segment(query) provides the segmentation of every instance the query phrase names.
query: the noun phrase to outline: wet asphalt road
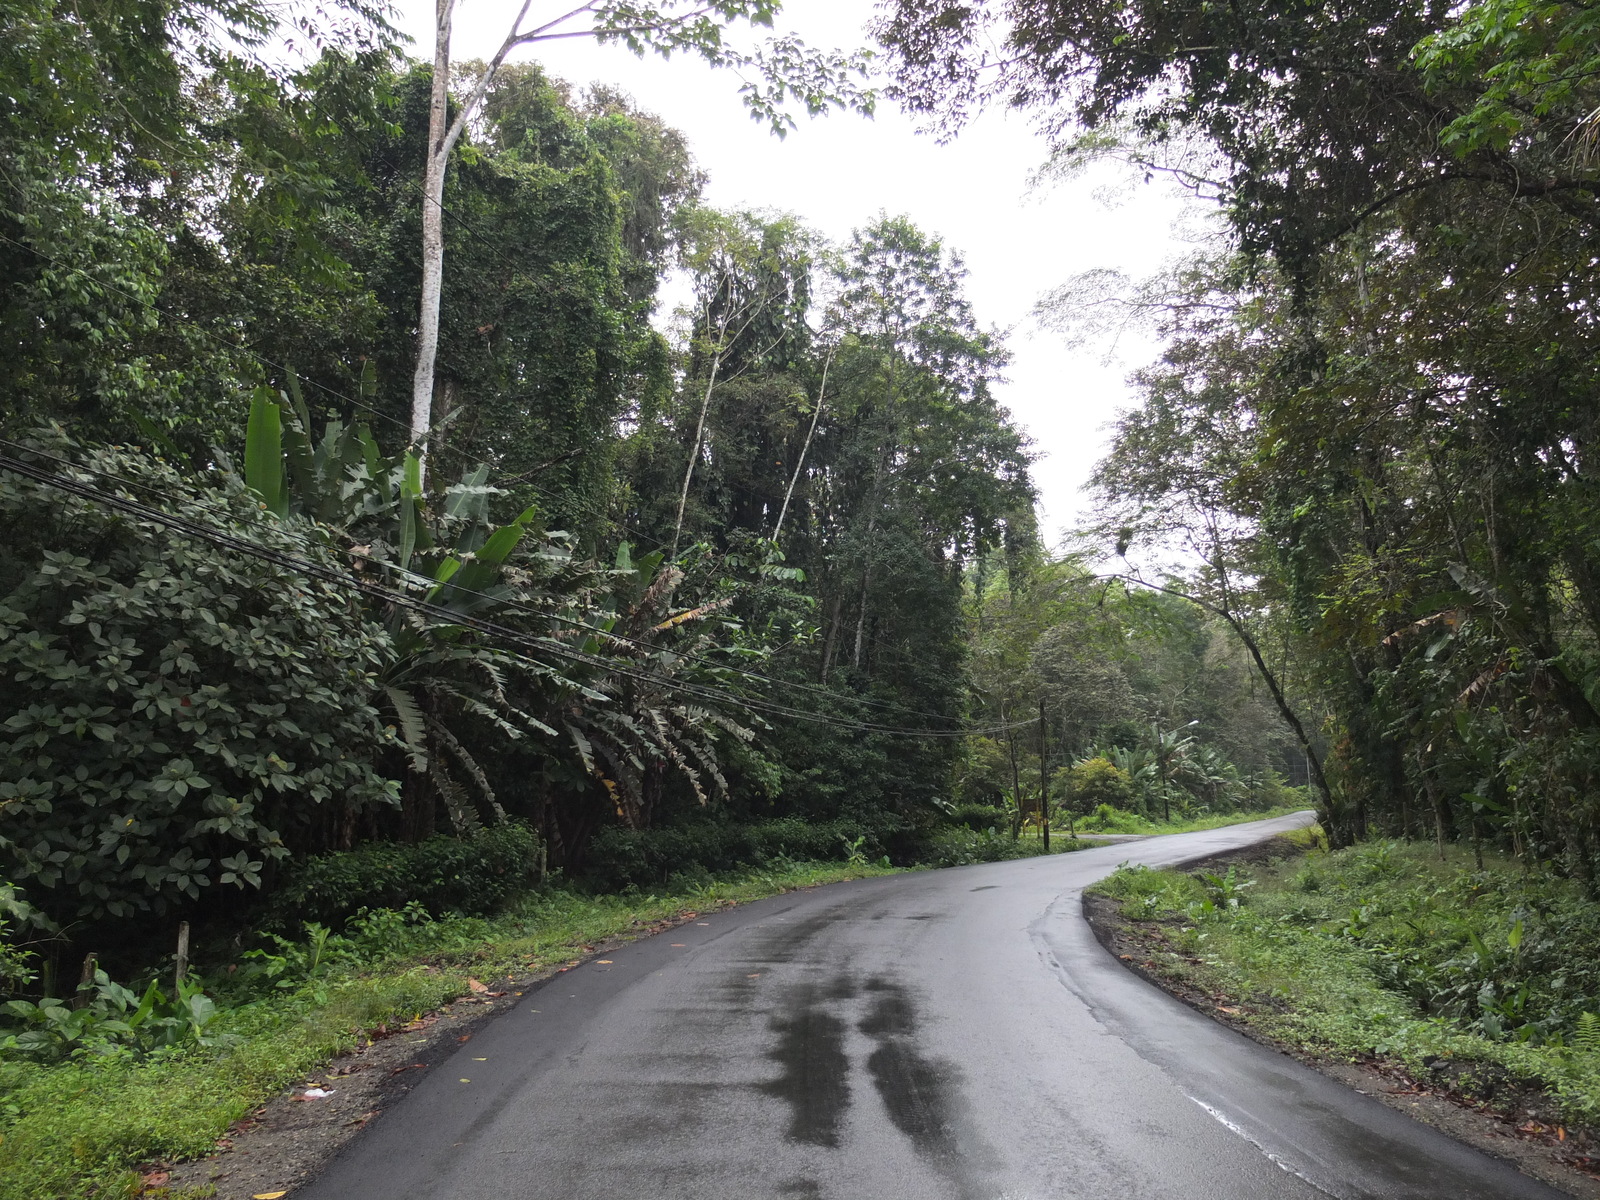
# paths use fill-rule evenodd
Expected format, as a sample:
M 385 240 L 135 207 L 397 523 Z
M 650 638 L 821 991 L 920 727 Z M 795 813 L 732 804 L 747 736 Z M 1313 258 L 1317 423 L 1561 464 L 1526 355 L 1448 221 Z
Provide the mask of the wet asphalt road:
M 1555 1199 L 1559 1194 L 1191 1011 L 1126 971 L 1097 944 L 1080 914 L 1079 890 L 1124 860 L 1167 864 L 1246 843 L 1303 822 L 1290 818 L 1029 860 L 859 881 L 760 901 L 638 943 L 554 978 L 482 1031 L 353 1142 L 294 1200 L 876 1200 L 1299 1200 L 1317 1197 L 1450 1200 Z

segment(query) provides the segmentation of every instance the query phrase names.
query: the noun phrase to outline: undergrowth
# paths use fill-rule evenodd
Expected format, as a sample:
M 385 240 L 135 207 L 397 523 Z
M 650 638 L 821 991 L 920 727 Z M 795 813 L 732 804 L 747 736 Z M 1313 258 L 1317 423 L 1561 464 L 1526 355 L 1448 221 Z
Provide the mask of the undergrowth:
M 1076 830 L 1097 833 L 1153 835 L 1200 831 L 1279 817 L 1306 810 L 1307 805 L 1301 802 L 1255 812 L 1200 813 L 1168 821 L 1160 821 L 1106 805 L 1102 805 L 1076 821 Z
M 369 1029 L 412 1020 L 469 991 L 469 979 L 529 976 L 596 943 L 679 915 L 811 885 L 891 872 L 859 861 L 851 864 L 793 863 L 726 876 L 662 895 L 589 896 L 557 891 L 529 896 L 498 917 L 432 920 L 421 910 L 367 914 L 339 936 L 313 925 L 301 939 L 280 938 L 210 986 L 224 1004 L 210 1026 L 213 1044 L 141 1053 L 131 1046 L 83 1045 L 59 1063 L 12 1057 L 0 1062 L 0 1200 L 50 1200 L 70 1196 L 121 1197 L 137 1194 L 139 1164 L 203 1156 L 232 1123 L 330 1057 L 360 1045 Z
M 1155 970 L 1229 997 L 1245 1019 L 1266 1035 L 1337 1057 L 1391 1059 L 1415 1076 L 1506 1108 L 1537 1103 L 1572 1125 L 1600 1129 L 1600 907 L 1570 882 L 1489 854 L 1481 871 L 1465 851 L 1441 860 L 1432 845 L 1382 843 L 1281 861 L 1266 868 L 1191 873 L 1123 867 L 1095 889 L 1120 901 L 1122 915 L 1145 929 Z

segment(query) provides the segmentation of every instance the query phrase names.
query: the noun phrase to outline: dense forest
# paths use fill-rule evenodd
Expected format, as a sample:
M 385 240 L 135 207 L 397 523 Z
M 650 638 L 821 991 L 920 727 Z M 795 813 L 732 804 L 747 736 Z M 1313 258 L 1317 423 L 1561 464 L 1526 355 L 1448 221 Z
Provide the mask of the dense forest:
M 1380 836 L 1507 855 L 1589 907 L 1600 890 L 1600 509 L 1595 492 L 1600 105 L 1592 8 L 1527 0 L 1422 5 L 893 0 L 876 17 L 877 58 L 770 36 L 771 0 L 584 5 L 550 26 L 515 27 L 493 60 L 452 62 L 445 0 L 436 48 L 408 44 L 380 4 L 270 7 L 245 0 L 0 0 L 0 1026 L 0 1095 L 20 1096 L 48 1071 L 139 1070 L 172 1049 L 216 1051 L 218 1005 L 248 1024 L 328 1007 L 327 953 L 350 965 L 452 922 L 621 895 L 642 906 L 753 868 L 946 866 L 1079 848 L 1078 832 L 1150 832 L 1247 813 L 1312 806 L 1334 850 Z M 799 212 L 715 208 L 692 141 L 614 86 L 573 87 L 511 51 L 572 35 L 731 68 L 750 113 L 778 133 L 804 114 L 856 121 L 889 100 L 948 134 L 985 109 L 1016 109 L 1038 124 L 1045 180 L 1109 160 L 1189 190 L 1211 223 L 1196 251 L 1152 279 L 1091 272 L 1040 301 L 1041 321 L 1067 335 L 1140 323 L 1159 343 L 1090 483 L 1093 517 L 1055 546 L 1036 520 L 1037 449 L 1004 405 L 1006 338 L 973 310 L 960 250 L 907 216 L 864 210 L 849 237 L 825 238 Z M 421 989 L 351 1021 L 377 1023 L 448 995 Z M 0 1109 L 0 1126 L 60 1108 L 43 1090 Z M 258 1098 L 290 1077 L 251 1075 L 237 1095 Z
M 1349 4 L 1290 7 L 1268 2 L 1187 10 L 1159 3 L 1063 5 L 1044 0 L 965 6 L 905 0 L 882 25 L 908 102 L 941 122 L 957 122 L 981 103 L 1011 104 L 1038 118 L 1061 171 L 1106 155 L 1176 180 L 1220 206 L 1224 225 L 1211 247 L 1158 280 L 1079 279 L 1049 305 L 1062 321 L 1147 320 L 1165 337 L 1165 356 L 1137 376 L 1143 404 L 1125 416 L 1098 478 L 1103 548 L 1163 587 L 1156 562 L 1187 562 L 1178 590 L 1256 644 L 1306 761 L 1329 837 L 1344 845 L 1375 832 L 1497 843 L 1596 886 L 1598 758 L 1595 425 L 1596 156 L 1595 13 L 1589 6 L 1490 0 L 1464 5 Z M 984 59 L 988 31 L 1006 50 Z
M 1224 621 L 1185 600 L 1107 585 L 1080 556 L 1051 559 L 1036 528 L 1028 441 L 996 399 L 1007 349 L 970 309 L 960 255 L 907 217 L 865 214 L 852 237 L 832 245 L 793 214 L 710 208 L 689 140 L 612 88 L 574 89 L 528 64 L 413 62 L 376 10 L 281 17 L 253 6 L 109 4 L 67 18 L 50 7 L 6 7 L 0 215 L 5 352 L 0 483 L 4 697 L 0 701 L 0 870 L 11 942 L 10 987 L 60 993 L 85 950 L 114 972 L 148 971 L 184 919 L 225 959 L 249 926 L 286 930 L 382 907 L 474 912 L 553 881 L 625 889 L 776 858 L 955 862 L 1029 852 L 1049 822 L 1171 820 L 1293 801 L 1283 779 L 1301 763 Z M 850 60 L 785 43 L 783 54 L 737 58 L 773 80 L 756 107 L 778 125 L 786 93 L 812 109 L 869 107 Z M 652 49 L 688 48 L 723 63 L 722 26 L 666 13 Z M 316 50 L 291 67 L 271 66 L 260 48 L 297 29 Z M 691 298 L 671 312 L 659 297 L 667 280 Z
M 253 6 L 150 9 L 135 2 L 64 18 L 47 6 L 8 6 L 0 252 L 4 257 L 5 745 L 0 843 L 13 935 L 44 947 L 118 938 L 150 913 L 347 915 L 362 889 L 301 913 L 309 877 L 358 847 L 458 841 L 519 862 L 519 873 L 628 884 L 774 853 L 926 858 L 946 828 L 979 834 L 1122 810 L 1146 816 L 1274 804 L 1305 783 L 1336 844 L 1383 832 L 1502 843 L 1591 880 L 1596 860 L 1593 533 L 1587 487 L 1593 130 L 1581 11 L 1480 4 L 1461 14 L 1231 11 L 1192 31 L 1171 12 L 901 4 L 880 21 L 896 101 L 949 128 L 986 103 L 1019 107 L 1039 120 L 1059 172 L 1104 156 L 1179 179 L 1223 215 L 1210 246 L 1156 280 L 1079 280 L 1045 304 L 1056 322 L 1144 319 L 1165 341 L 1094 480 L 1099 522 L 1063 557 L 1035 529 L 1029 443 L 995 397 L 1007 350 L 970 310 L 960 255 L 908 217 L 869 214 L 843 244 L 830 244 L 795 214 L 709 208 L 689 140 L 612 88 L 574 89 L 529 64 L 414 62 L 378 10 L 294 16 L 313 51 L 282 67 L 259 51 L 292 28 Z M 666 9 L 641 51 L 677 49 L 767 72 L 756 114 L 781 126 L 785 96 L 812 110 L 871 107 L 850 56 L 734 53 L 722 33 L 761 14 L 732 5 L 719 24 Z M 978 47 L 993 24 L 1016 51 L 991 65 Z M 669 278 L 693 299 L 672 312 L 659 299 Z

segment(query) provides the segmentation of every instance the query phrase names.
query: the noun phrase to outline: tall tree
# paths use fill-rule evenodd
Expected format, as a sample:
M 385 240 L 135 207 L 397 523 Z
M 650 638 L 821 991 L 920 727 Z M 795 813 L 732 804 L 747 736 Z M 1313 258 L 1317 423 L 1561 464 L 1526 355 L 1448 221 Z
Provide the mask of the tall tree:
M 423 445 L 431 429 L 444 259 L 445 180 L 451 154 L 510 54 L 519 47 L 580 37 L 623 43 L 637 53 L 692 53 L 712 65 L 752 73 L 740 94 L 747 108 L 781 135 L 794 123 L 784 107 L 793 98 L 815 116 L 832 107 L 853 107 L 870 114 L 873 96 L 855 86 L 864 62 L 862 56 L 813 51 L 794 37 L 774 38 L 755 50 L 740 50 L 724 42 L 724 29 L 736 22 L 767 27 L 781 8 L 776 0 L 665 0 L 653 5 L 623 0 L 592 0 L 545 20 L 530 17 L 534 0 L 524 0 L 500 45 L 452 114 L 450 92 L 452 31 L 456 0 L 436 0 L 435 37 L 428 131 L 423 163 L 420 306 L 410 423 L 413 445 Z

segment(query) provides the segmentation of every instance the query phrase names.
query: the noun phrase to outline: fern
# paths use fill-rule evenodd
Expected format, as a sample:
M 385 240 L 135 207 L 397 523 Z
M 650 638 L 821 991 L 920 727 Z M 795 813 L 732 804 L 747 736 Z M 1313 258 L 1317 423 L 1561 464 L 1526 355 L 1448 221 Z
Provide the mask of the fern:
M 1600 1017 L 1591 1012 L 1584 1012 L 1578 1017 L 1573 1035 L 1573 1044 L 1577 1049 L 1591 1053 L 1600 1053 Z

